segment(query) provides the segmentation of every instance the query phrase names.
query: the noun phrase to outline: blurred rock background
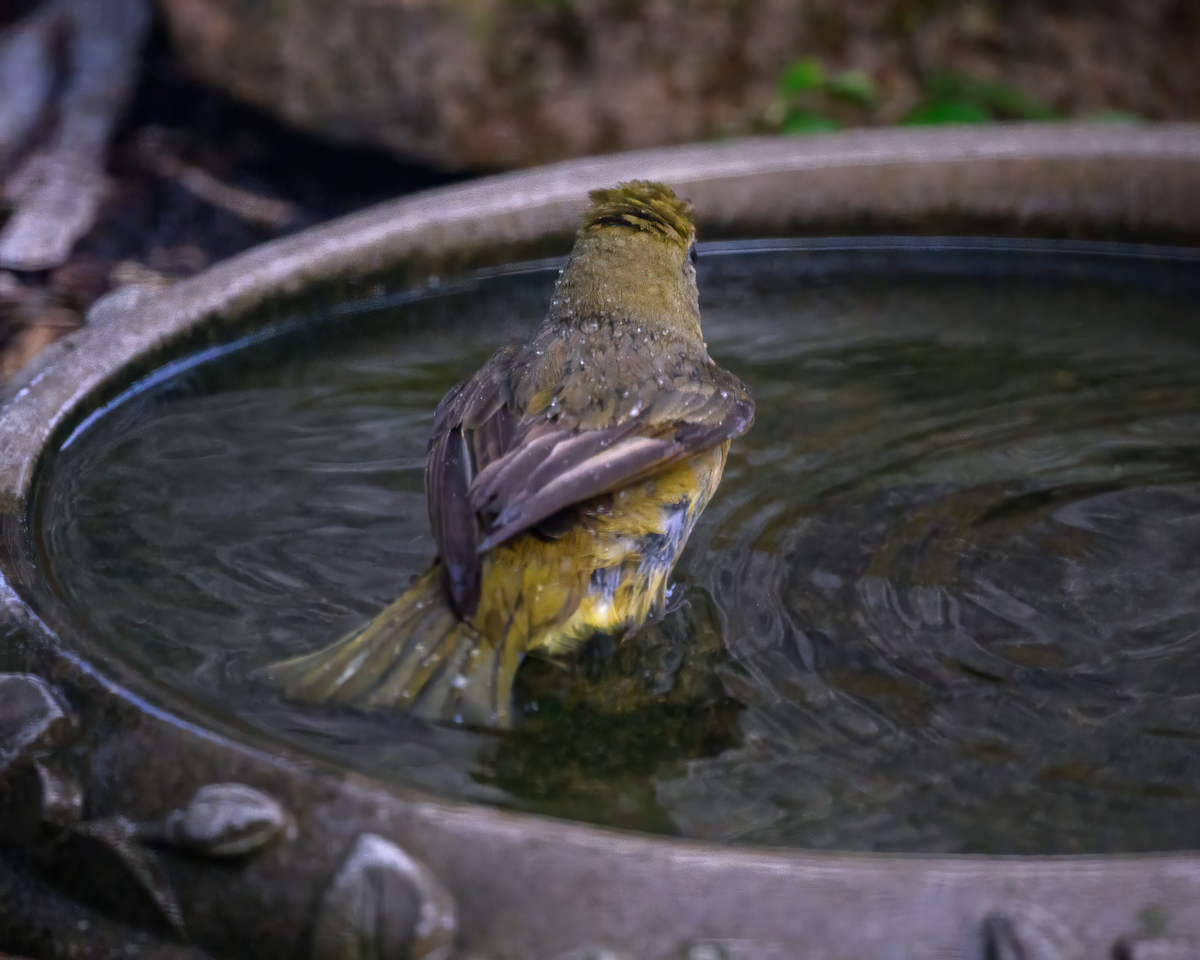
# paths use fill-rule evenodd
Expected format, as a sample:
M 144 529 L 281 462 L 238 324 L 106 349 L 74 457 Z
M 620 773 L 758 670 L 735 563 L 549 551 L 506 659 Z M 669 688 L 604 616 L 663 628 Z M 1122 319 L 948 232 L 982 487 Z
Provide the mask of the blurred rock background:
M 1037 104 L 1044 112 L 1073 117 L 1115 110 L 1153 119 L 1180 119 L 1200 113 L 1200 7 L 1192 0 L 1009 0 L 993 3 L 916 0 L 282 0 L 163 0 L 170 29 L 191 73 L 306 130 L 347 142 L 372 143 L 443 168 L 490 168 L 534 164 L 572 156 L 733 136 L 774 126 L 770 112 L 782 76 L 795 62 L 813 58 L 830 78 L 844 76 L 849 84 L 827 109 L 844 124 L 898 123 L 924 104 L 954 98 L 953 77 L 1011 88 L 1007 112 L 1023 114 Z
M 5 0 L 0 12 L 0 385 L 43 346 L 81 323 L 89 305 L 109 288 L 127 283 L 169 284 L 250 245 L 379 200 L 465 175 L 601 152 L 754 134 L 802 135 L 866 125 L 1072 118 L 1103 122 L 1200 119 L 1200 4 L 1193 0 L 533 0 L 158 0 Z

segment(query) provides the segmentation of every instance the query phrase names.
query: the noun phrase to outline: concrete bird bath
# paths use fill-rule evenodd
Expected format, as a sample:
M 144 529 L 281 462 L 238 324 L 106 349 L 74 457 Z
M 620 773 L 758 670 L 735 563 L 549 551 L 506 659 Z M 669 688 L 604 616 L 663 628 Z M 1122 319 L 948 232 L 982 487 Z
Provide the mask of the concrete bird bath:
M 523 957 L 754 958 L 1191 956 L 1200 946 L 1200 857 L 1195 852 L 1051 857 L 833 853 L 714 844 L 621 832 L 450 800 L 372 778 L 267 739 L 187 698 L 171 696 L 77 625 L 42 567 L 31 507 L 47 461 L 77 426 L 139 378 L 171 359 L 245 335 L 303 302 L 335 304 L 384 286 L 391 289 L 564 252 L 590 188 L 633 178 L 662 179 L 696 204 L 702 238 L 719 239 L 857 234 L 995 236 L 1151 243 L 1186 271 L 1200 262 L 1200 127 L 1040 126 L 864 131 L 807 139 L 749 140 L 582 160 L 490 178 L 402 199 L 252 250 L 161 293 L 123 287 L 96 305 L 84 329 L 49 348 L 0 398 L 0 857 L 0 946 L 37 955 L 101 956 L 109 946 L 139 944 L 144 957 Z

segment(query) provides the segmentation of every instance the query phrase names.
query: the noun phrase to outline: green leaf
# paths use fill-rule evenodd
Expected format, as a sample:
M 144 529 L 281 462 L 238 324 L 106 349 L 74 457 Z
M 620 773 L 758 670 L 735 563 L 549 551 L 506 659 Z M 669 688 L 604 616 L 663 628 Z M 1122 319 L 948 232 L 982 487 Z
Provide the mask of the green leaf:
M 862 106 L 871 106 L 878 100 L 878 91 L 871 76 L 864 71 L 858 70 L 848 70 L 840 73 L 832 77 L 828 82 L 827 87 L 830 93 L 840 98 Z
M 943 125 L 985 123 L 990 121 L 994 118 L 988 110 L 976 103 L 955 100 L 928 104 L 918 107 L 908 114 L 902 122 L 907 125 Z
M 807 58 L 797 61 L 784 71 L 779 80 L 779 91 L 786 96 L 793 96 L 804 92 L 822 87 L 824 83 L 824 71 L 820 60 L 816 58 Z
M 954 104 L 962 105 L 969 104 L 986 111 L 990 119 L 1031 120 L 1050 120 L 1058 117 L 1057 112 L 1038 100 L 1013 87 L 994 81 L 973 79 L 954 73 L 943 73 L 931 77 L 924 85 L 925 102 L 921 108 L 948 108 Z M 964 121 L 943 121 L 948 122 L 968 122 Z
M 806 111 L 794 111 L 787 116 L 780 127 L 780 133 L 794 135 L 804 135 L 833 132 L 838 129 L 838 125 L 831 119 Z

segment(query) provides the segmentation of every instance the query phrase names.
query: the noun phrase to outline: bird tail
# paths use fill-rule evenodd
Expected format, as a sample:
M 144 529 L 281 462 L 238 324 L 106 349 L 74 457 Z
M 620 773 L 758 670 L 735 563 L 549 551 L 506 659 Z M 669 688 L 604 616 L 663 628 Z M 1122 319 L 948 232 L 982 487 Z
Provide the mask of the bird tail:
M 443 585 L 443 570 L 436 562 L 409 590 L 362 629 L 319 651 L 270 665 L 257 672 L 258 677 L 281 688 L 288 699 L 304 702 L 345 704 L 372 711 L 406 711 L 435 722 L 508 727 L 513 678 L 520 660 L 520 651 L 510 650 L 505 654 L 456 614 Z

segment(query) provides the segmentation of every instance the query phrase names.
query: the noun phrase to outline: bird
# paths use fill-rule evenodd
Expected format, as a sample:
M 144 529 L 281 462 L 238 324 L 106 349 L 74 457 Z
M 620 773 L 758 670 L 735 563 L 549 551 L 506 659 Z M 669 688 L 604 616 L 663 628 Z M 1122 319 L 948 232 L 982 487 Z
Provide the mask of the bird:
M 672 609 L 669 575 L 721 478 L 731 441 L 752 427 L 755 405 L 745 384 L 710 358 L 702 334 L 696 281 L 694 208 L 663 183 L 636 180 L 594 191 L 541 326 L 528 342 L 504 344 L 470 379 L 450 390 L 437 407 L 425 467 L 426 499 L 438 556 L 401 597 L 361 629 L 323 649 L 275 664 L 261 672 L 288 700 L 408 713 L 439 724 L 505 729 L 511 726 L 513 680 L 525 654 L 563 658 L 599 632 L 625 638 Z

